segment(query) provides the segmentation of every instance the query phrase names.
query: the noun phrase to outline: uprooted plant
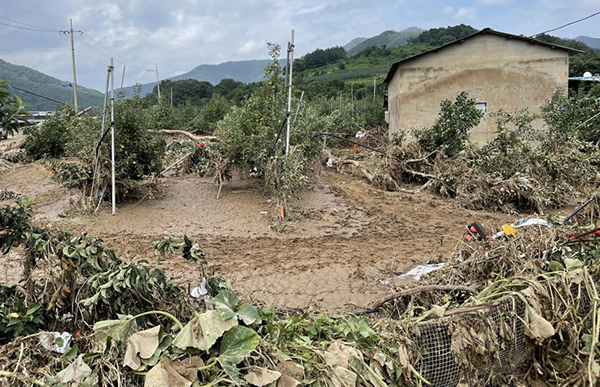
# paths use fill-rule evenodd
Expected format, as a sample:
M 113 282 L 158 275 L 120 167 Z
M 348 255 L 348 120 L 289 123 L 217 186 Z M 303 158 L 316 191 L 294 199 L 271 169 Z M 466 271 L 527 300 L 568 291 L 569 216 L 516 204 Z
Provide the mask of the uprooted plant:
M 535 130 L 531 123 L 538 118 L 524 110 L 513 112 L 500 111 L 490 114 L 490 118 L 497 121 L 496 137 L 482 148 L 467 145 L 468 130 L 478 123 L 480 115 L 476 113 L 474 102 L 462 92 L 454 104 L 447 101 L 442 103 L 440 115 L 432 129 L 415 131 L 416 141 L 408 141 L 402 137 L 390 144 L 378 170 L 369 171 L 357 162 L 353 162 L 373 184 L 387 190 L 403 190 L 401 183 L 422 184 L 422 188 L 417 191 L 427 188 L 443 195 L 456 199 L 460 205 L 472 209 L 489 209 L 511 212 L 522 210 L 543 213 L 548 209 L 564 206 L 582 194 L 586 194 L 595 189 L 597 168 L 600 163 L 600 154 L 597 141 L 589 141 L 589 131 L 584 135 L 579 126 L 567 125 L 554 110 L 560 98 L 556 97 L 543 109 L 545 118 L 549 126 L 549 130 Z M 572 110 L 583 114 L 577 121 L 584 122 L 593 117 L 591 109 L 578 109 L 579 99 L 587 101 L 591 98 L 586 94 L 566 100 L 569 105 L 563 110 L 564 114 Z

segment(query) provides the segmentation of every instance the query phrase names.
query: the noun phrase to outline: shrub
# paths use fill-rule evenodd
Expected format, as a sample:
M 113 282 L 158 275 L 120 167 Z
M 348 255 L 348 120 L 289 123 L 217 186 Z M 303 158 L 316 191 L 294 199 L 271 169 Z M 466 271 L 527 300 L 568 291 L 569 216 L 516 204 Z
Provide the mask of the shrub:
M 66 119 L 59 117 L 52 117 L 40 126 L 30 127 L 26 132 L 27 136 L 24 144 L 27 154 L 36 160 L 44 158 L 54 158 L 61 157 L 65 155 L 66 148 L 71 136 L 71 129 Z
M 441 110 L 433 126 L 425 129 L 415 130 L 414 134 L 423 148 L 428 151 L 433 151 L 443 147 L 445 154 L 450 157 L 456 156 L 461 151 L 465 148 L 465 144 L 469 137 L 469 131 L 473 128 L 478 125 L 484 113 L 475 107 L 476 100 L 469 98 L 468 93 L 463 91 L 456 98 L 455 103 L 448 100 L 443 100 L 440 106 Z

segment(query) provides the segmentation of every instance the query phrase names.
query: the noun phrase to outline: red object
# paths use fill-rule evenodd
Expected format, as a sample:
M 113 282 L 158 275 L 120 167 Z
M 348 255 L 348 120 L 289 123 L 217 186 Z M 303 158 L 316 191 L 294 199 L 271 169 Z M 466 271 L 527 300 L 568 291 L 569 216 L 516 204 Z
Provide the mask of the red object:
M 204 142 L 200 142 L 198 145 L 201 147 L 204 147 L 205 145 L 205 143 Z
M 476 233 L 477 233 L 477 231 L 475 227 L 473 226 L 471 226 L 470 229 L 471 232 Z
M 600 236 L 600 227 L 596 227 L 592 230 L 578 235 L 572 236 L 572 232 L 567 235 L 572 239 L 576 240 L 588 235 L 593 234 L 596 236 Z
M 465 240 L 467 241 L 471 241 L 473 238 L 473 236 L 469 234 L 465 235 Z
M 358 149 L 357 148 L 357 144 L 354 144 L 354 151 L 356 154 Z

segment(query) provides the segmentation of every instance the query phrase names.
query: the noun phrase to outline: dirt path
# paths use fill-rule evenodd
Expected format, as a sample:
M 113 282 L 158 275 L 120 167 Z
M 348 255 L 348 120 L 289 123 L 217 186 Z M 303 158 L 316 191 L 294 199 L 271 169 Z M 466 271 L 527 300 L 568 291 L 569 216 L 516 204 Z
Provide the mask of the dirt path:
M 167 178 L 164 196 L 157 199 L 121 205 L 115 217 L 106 209 L 94 217 L 64 217 L 69 211 L 69 191 L 53 183 L 40 165 L 30 164 L 0 176 L 0 187 L 10 189 L 33 198 L 36 203 L 36 219 L 54 222 L 78 232 L 100 236 L 120 254 L 153 259 L 152 242 L 166 235 L 182 236 L 186 234 L 201 245 L 213 270 L 231 280 L 235 288 L 246 298 L 286 307 L 320 306 L 325 308 L 350 310 L 364 307 L 390 290 L 379 281 L 405 272 L 415 265 L 439 260 L 450 253 L 460 241 L 466 225 L 474 219 L 493 227 L 513 218 L 505 215 L 476 212 L 457 208 L 449 201 L 427 194 L 387 193 L 374 188 L 358 178 L 327 171 L 312 182 L 295 205 L 295 219 L 288 224 L 282 234 L 270 226 L 276 225 L 273 203 L 269 203 L 255 180 L 237 179 L 224 187 L 220 199 L 216 199 L 216 187 L 211 179 L 191 177 Z M 174 257 L 159 264 L 180 283 L 196 286 L 201 278 L 194 265 Z

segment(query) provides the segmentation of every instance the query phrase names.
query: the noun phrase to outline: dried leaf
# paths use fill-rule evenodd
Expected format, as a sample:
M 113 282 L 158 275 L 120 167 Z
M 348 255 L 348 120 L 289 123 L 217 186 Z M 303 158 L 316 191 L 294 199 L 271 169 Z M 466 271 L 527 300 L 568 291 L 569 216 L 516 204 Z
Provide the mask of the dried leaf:
M 95 323 L 93 327 L 95 338 L 102 351 L 106 348 L 107 343 L 111 340 L 118 342 L 124 341 L 128 335 L 134 321 L 133 316 L 118 315 L 118 320 L 106 320 Z
M 85 363 L 83 359 L 83 355 L 79 355 L 75 361 L 73 362 L 66 368 L 61 371 L 56 375 L 55 380 L 58 383 L 69 384 L 73 384 L 77 386 L 81 383 L 88 377 L 92 374 L 91 368 Z
M 532 308 L 528 306 L 525 320 L 526 324 L 525 328 L 525 334 L 529 337 L 535 340 L 539 343 L 555 334 L 555 330 L 551 323 L 537 313 Z
M 195 379 L 190 380 L 180 374 L 175 368 L 171 360 L 166 357 L 163 357 L 160 362 L 149 371 L 146 375 L 144 387 L 190 387 Z
M 284 375 L 282 375 L 277 381 L 277 387 L 296 387 L 300 385 L 299 381 L 291 377 Z
M 152 357 L 159 345 L 161 332 L 161 326 L 155 326 L 153 328 L 138 332 L 132 335 L 127 341 L 127 348 L 124 357 L 123 365 L 129 367 L 134 370 L 138 370 L 141 366 L 141 358 L 147 359 Z
M 272 371 L 265 368 L 255 367 L 247 374 L 244 378 L 247 382 L 255 386 L 260 387 L 270 384 L 276 381 L 281 377 L 281 373 L 276 371 Z

